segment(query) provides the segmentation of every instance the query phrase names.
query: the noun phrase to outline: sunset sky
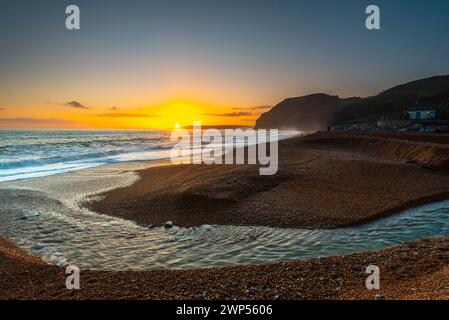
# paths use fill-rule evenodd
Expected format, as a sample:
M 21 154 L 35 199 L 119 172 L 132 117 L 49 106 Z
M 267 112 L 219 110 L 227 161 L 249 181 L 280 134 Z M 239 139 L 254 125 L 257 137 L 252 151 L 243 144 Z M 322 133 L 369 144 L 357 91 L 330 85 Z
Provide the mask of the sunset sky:
M 100 128 L 133 129 L 171 128 L 177 123 L 186 126 L 199 119 L 206 125 L 239 124 L 252 126 L 259 114 L 285 98 L 318 92 L 350 96 L 368 96 L 394 85 L 429 76 L 449 73 L 449 1 L 413 1 L 409 0 L 369 1 L 250 1 L 218 1 L 136 1 L 93 0 L 85 1 L 0 1 L 0 128 Z M 365 27 L 365 6 L 375 3 L 381 8 L 381 31 L 368 31 Z M 81 31 L 65 30 L 65 7 L 76 3 L 81 9 Z

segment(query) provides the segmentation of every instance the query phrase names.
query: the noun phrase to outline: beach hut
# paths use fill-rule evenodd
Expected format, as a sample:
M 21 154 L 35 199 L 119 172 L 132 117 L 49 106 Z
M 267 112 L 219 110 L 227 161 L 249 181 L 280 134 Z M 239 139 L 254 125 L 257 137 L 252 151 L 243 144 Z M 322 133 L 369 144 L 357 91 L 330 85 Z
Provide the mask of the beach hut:
M 405 111 L 404 112 L 403 117 L 404 119 L 413 120 L 435 120 L 437 114 L 435 109 L 423 106 L 416 106 L 414 107 L 409 109 Z

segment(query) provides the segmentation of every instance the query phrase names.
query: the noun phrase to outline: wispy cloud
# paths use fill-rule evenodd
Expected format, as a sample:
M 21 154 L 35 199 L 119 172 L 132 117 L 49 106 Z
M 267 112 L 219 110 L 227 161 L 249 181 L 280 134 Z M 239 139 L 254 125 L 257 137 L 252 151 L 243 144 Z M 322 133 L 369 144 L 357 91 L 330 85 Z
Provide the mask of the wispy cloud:
M 107 113 L 103 114 L 98 114 L 97 116 L 101 117 L 118 118 L 147 118 L 158 117 L 158 115 L 141 114 L 133 113 Z
M 69 124 L 73 124 L 77 122 L 63 119 L 51 118 L 40 118 L 22 117 L 19 117 L 15 118 L 0 118 L 0 124 L 25 124 L 54 125 Z
M 62 105 L 68 106 L 73 108 L 84 109 L 88 109 L 90 108 L 85 105 L 84 105 L 78 101 L 77 101 L 73 100 L 75 101 L 64 102 Z
M 113 106 L 109 109 L 112 111 L 116 111 L 120 109 L 119 108 L 115 106 Z
M 267 105 L 268 106 L 261 106 L 245 107 L 235 107 L 231 109 L 233 110 L 264 110 L 269 109 L 272 107 Z
M 1 107 L 0 106 L 0 111 L 4 111 L 6 109 Z
M 248 116 L 253 114 L 251 112 L 241 111 L 243 112 L 238 112 L 220 113 L 221 114 L 211 113 L 203 114 L 201 115 L 209 116 L 226 117 L 235 117 Z

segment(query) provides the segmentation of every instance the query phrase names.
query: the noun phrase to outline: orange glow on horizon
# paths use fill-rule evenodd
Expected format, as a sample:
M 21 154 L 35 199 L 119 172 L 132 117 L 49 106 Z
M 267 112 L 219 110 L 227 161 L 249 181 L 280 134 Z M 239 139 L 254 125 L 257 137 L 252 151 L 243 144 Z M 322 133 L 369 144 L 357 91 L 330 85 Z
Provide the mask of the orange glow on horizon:
M 204 126 L 223 125 L 253 125 L 259 114 L 255 112 L 238 113 L 231 106 L 224 106 L 184 99 L 172 99 L 174 100 L 152 105 L 141 105 L 126 108 L 116 107 L 102 107 L 90 106 L 86 109 L 65 107 L 55 104 L 43 104 L 39 106 L 8 109 L 2 110 L 0 114 L 0 128 L 23 128 L 74 129 L 170 129 L 191 126 L 194 121 L 200 121 Z

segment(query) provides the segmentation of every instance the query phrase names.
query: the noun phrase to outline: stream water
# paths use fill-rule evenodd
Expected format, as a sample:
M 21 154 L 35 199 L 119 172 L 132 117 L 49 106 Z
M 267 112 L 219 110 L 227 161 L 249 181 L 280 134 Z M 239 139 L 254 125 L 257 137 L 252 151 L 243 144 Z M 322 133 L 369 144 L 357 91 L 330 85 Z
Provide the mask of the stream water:
M 426 237 L 449 235 L 449 200 L 411 209 L 395 215 L 358 227 L 330 230 L 285 229 L 265 227 L 218 226 L 206 225 L 196 228 L 148 229 L 118 218 L 93 213 L 78 207 L 79 201 L 87 195 L 110 189 L 120 182 L 125 185 L 134 182 L 137 176 L 121 167 L 114 169 L 102 167 L 48 177 L 0 184 L 0 234 L 7 237 L 32 254 L 58 265 L 74 264 L 81 268 L 102 269 L 161 269 L 214 267 L 238 264 L 254 264 L 302 259 L 376 250 L 400 243 Z

